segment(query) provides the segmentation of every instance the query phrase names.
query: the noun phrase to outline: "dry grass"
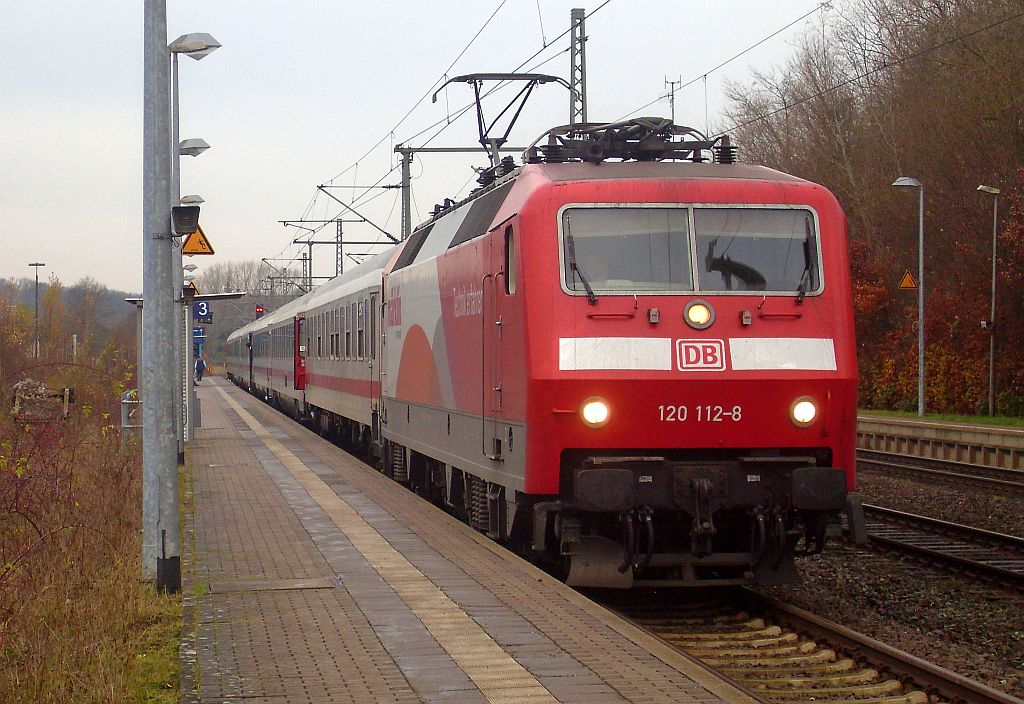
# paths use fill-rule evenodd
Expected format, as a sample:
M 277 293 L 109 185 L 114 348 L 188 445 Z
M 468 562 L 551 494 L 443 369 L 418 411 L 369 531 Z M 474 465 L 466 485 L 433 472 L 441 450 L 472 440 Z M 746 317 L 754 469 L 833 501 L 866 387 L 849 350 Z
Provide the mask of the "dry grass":
M 75 385 L 77 400 L 68 419 L 45 423 L 24 423 L 0 410 L 0 702 L 176 702 L 179 667 L 180 599 L 156 594 L 152 586 L 140 582 L 141 455 L 137 441 L 121 442 L 117 426 L 119 384 L 104 374 L 77 369 L 60 371 L 60 383 Z

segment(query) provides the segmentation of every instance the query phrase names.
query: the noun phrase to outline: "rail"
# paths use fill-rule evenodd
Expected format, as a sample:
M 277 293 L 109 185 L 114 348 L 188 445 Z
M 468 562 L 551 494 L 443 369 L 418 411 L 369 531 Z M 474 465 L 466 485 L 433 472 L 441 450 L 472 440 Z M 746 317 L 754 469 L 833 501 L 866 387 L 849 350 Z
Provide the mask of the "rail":
M 973 463 L 917 457 L 908 455 L 869 450 L 858 450 L 857 455 L 858 467 L 868 472 L 870 468 L 878 468 L 903 474 L 913 474 L 952 483 L 971 484 L 994 490 L 1004 490 L 1017 493 L 1024 493 L 1024 471 Z
M 864 504 L 865 515 L 869 517 L 867 527 L 869 540 L 896 549 L 983 575 L 994 577 L 1012 586 L 1024 589 L 1024 539 L 995 532 L 877 506 Z M 869 520 L 873 515 L 877 520 Z

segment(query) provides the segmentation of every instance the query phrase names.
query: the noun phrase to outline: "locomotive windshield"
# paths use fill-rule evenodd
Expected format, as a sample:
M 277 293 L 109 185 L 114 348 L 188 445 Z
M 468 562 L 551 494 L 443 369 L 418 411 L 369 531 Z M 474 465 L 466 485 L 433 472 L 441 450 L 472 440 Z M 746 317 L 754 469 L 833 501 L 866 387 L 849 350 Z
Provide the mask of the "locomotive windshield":
M 672 291 L 689 291 L 693 289 L 690 257 L 688 215 L 685 208 L 581 208 L 568 210 L 563 215 L 563 230 L 566 234 L 565 279 L 570 291 L 585 291 L 587 283 L 597 292 Z
M 779 207 L 620 207 L 598 206 L 566 208 L 562 215 L 564 281 L 568 291 L 588 295 L 645 292 L 787 292 L 802 295 L 820 288 L 815 221 L 810 210 Z
M 700 291 L 796 291 L 801 293 L 816 290 L 818 286 L 814 224 L 812 214 L 807 210 L 748 208 L 694 208 L 694 226 L 698 257 L 698 278 Z

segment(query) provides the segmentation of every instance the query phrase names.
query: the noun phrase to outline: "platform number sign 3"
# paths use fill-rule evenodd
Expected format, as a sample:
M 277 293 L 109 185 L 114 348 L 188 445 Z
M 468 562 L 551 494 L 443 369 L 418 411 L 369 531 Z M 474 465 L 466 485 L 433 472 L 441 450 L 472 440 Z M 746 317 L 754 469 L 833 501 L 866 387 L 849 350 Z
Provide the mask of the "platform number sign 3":
M 212 324 L 213 320 L 213 315 L 208 301 L 195 301 L 193 304 L 193 319 L 197 322 L 208 324 Z

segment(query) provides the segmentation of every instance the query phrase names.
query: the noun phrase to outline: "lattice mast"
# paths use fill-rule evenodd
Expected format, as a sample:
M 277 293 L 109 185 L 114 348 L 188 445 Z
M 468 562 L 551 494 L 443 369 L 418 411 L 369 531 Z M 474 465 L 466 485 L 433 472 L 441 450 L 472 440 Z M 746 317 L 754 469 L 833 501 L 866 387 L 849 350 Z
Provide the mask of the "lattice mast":
M 585 44 L 586 40 L 585 25 L 585 9 L 577 8 L 571 10 L 571 47 L 569 123 L 569 125 L 587 123 L 586 74 Z

